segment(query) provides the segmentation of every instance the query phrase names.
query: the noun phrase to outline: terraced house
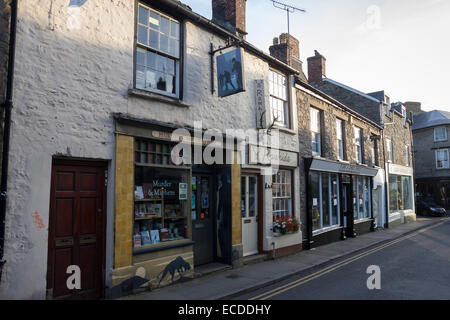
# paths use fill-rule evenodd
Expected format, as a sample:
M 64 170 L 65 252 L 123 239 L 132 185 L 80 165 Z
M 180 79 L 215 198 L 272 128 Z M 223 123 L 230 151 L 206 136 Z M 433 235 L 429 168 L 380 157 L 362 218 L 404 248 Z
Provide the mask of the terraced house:
M 189 7 L 176 0 L 133 1 L 109 0 L 84 1 L 48 0 L 39 2 L 24 0 L 18 3 L 15 85 L 9 162 L 4 261 L 0 297 L 12 298 L 45 299 L 117 297 L 137 290 L 156 288 L 193 275 L 212 262 L 227 266 L 240 266 L 249 257 L 259 254 L 278 256 L 301 250 L 303 237 L 301 230 L 278 238 L 272 229 L 274 218 L 300 215 L 297 120 L 293 78 L 299 72 L 246 42 L 245 0 L 212 0 L 213 19 L 209 20 L 192 11 Z M 81 270 L 81 289 L 70 289 L 66 282 L 71 265 Z M 239 143 L 256 132 L 256 138 L 242 150 Z M 200 161 L 189 162 L 191 149 L 193 158 L 200 149 Z M 220 160 L 226 157 L 228 161 L 205 161 L 201 154 Z M 244 131 L 243 135 L 233 135 L 228 129 Z M 226 146 L 218 141 L 219 133 L 222 139 L 228 138 Z M 173 154 L 181 156 L 182 162 L 174 162 Z M 186 147 L 180 152 L 174 152 L 179 145 Z M 278 161 L 271 171 L 274 154 Z M 214 143 L 220 147 L 207 149 Z
M 314 56 L 308 58 L 308 81 L 316 88 L 344 104 L 361 115 L 375 123 L 382 128 L 380 139 L 372 140 L 370 149 L 375 153 L 382 151 L 379 165 L 384 171 L 386 190 L 381 186 L 375 194 L 375 199 L 380 199 L 379 204 L 382 213 L 385 207 L 387 214 L 378 214 L 378 226 L 393 226 L 397 224 L 415 220 L 414 186 L 412 153 L 413 149 L 413 142 L 411 129 L 412 123 L 412 115 L 406 111 L 406 106 L 402 102 L 392 103 L 388 94 L 384 91 L 365 93 L 326 77 L 326 58 L 316 51 Z M 383 178 L 383 174 L 380 174 L 380 182 Z

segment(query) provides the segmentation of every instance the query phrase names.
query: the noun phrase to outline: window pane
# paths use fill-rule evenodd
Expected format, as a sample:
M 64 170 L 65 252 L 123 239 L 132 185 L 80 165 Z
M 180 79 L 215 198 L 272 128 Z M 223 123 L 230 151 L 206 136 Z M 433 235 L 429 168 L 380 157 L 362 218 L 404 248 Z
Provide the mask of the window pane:
M 138 25 L 138 42 L 145 45 L 148 45 L 148 29 L 146 27 Z
M 159 50 L 159 33 L 155 31 L 151 30 L 150 31 L 150 38 L 149 45 L 151 48 Z
M 150 26 L 152 29 L 159 30 L 160 22 L 160 15 L 152 11 L 150 11 L 150 19 L 149 17 Z
M 146 62 L 146 51 L 140 48 L 137 48 L 136 55 L 136 61 L 138 65 L 145 66 Z
M 171 34 L 170 32 L 171 37 L 177 38 L 178 40 L 179 36 L 179 23 L 172 21 L 171 22 Z
M 162 73 L 158 73 L 160 72 L 156 73 L 156 88 L 159 90 L 166 91 L 167 87 L 167 84 L 165 75 Z
M 145 67 L 141 66 L 137 66 L 136 71 L 136 86 L 137 88 L 144 89 L 146 80 L 145 77 Z
M 336 175 L 332 175 L 332 183 L 331 181 L 332 187 L 332 225 L 339 225 L 339 214 L 340 210 L 339 205 L 339 195 L 338 176 Z
M 353 205 L 354 215 L 354 219 L 357 220 L 359 219 L 359 207 L 358 202 L 359 198 L 358 191 L 358 185 L 359 181 L 358 177 L 354 176 L 353 177 Z
M 391 213 L 393 211 L 397 211 L 398 209 L 398 189 L 397 178 L 398 177 L 391 175 L 389 177 L 389 195 L 390 209 Z
M 167 37 L 170 33 L 170 21 L 166 18 L 161 16 L 161 18 L 160 23 L 161 21 L 160 28 L 160 32 L 166 35 Z
M 311 196 L 312 200 L 311 199 L 312 211 L 312 217 L 313 231 L 321 229 L 321 220 L 320 207 L 319 205 L 321 200 L 320 197 L 320 179 L 320 175 L 317 173 L 310 173 Z
M 156 88 L 157 74 L 153 70 L 149 69 L 147 69 L 146 78 L 146 86 L 147 88 L 151 88 L 155 89 Z
M 170 37 L 169 44 L 169 54 L 175 57 L 178 57 L 179 55 L 179 41 L 175 39 L 171 38 Z
M 159 58 L 160 57 L 156 54 L 150 51 L 147 51 L 147 67 L 149 67 L 155 70 L 157 70 L 157 62 Z
M 139 6 L 139 23 L 147 26 L 148 24 L 148 9 L 147 9 L 143 7 Z
M 241 217 L 244 218 L 246 217 L 246 177 L 241 177 Z
M 256 188 L 257 184 L 256 183 L 256 178 L 254 177 L 249 177 L 249 217 L 255 217 L 256 215 L 256 204 L 257 206 L 256 195 L 257 193 Z
M 322 174 L 322 210 L 323 224 L 323 228 L 329 227 L 331 226 L 330 213 L 330 201 L 331 203 L 329 192 L 330 191 L 329 186 L 329 175 L 327 174 Z
M 166 53 L 170 52 L 169 51 L 169 39 L 167 35 L 161 34 L 160 37 L 160 50 Z

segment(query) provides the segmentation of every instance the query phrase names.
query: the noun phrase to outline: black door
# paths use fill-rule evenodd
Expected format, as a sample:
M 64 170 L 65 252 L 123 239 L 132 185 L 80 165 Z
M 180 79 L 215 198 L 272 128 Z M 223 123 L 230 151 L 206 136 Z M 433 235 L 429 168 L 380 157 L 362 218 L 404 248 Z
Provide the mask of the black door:
M 194 247 L 194 265 L 197 266 L 207 264 L 214 261 L 214 222 L 215 220 L 213 194 L 213 177 L 209 175 L 193 174 L 192 181 L 192 224 Z
M 344 224 L 345 232 L 347 237 L 354 237 L 355 235 L 354 227 L 353 204 L 354 198 L 353 200 L 352 184 L 350 183 L 343 183 L 343 208 Z

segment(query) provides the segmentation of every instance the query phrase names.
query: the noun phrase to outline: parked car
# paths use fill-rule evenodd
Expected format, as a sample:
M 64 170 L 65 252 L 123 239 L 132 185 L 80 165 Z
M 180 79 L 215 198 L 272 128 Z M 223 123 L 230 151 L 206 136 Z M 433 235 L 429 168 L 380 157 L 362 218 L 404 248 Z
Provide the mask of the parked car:
M 431 216 L 446 216 L 446 209 L 435 203 L 434 199 L 428 198 L 426 199 L 420 199 L 417 204 L 417 208 L 420 215 Z

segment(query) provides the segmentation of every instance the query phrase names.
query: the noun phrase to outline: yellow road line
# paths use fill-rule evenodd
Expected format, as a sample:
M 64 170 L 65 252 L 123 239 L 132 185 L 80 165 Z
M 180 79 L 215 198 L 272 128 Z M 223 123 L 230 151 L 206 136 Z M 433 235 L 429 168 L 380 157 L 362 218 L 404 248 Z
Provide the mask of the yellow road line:
M 312 274 L 286 284 L 249 299 L 250 300 L 265 300 L 308 282 L 319 277 L 335 270 L 350 263 L 360 259 L 378 251 L 415 236 L 428 230 L 436 227 L 445 223 L 443 220 L 442 222 L 425 228 L 415 232 L 411 234 L 397 239 L 390 242 L 354 256 L 330 266 L 323 269 Z

